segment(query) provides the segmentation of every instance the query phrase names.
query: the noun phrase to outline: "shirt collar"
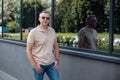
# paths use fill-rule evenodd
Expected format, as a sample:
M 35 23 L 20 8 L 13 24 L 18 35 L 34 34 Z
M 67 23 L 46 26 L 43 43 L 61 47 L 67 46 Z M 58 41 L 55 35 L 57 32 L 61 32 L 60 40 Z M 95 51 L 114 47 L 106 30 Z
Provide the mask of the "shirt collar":
M 39 26 L 38 24 L 37 28 L 40 32 L 44 32 L 45 30 L 40 27 Z M 48 25 L 48 30 L 50 30 L 50 27 Z
M 87 30 L 91 32 L 93 32 L 94 29 L 92 28 L 88 28 L 90 27 L 86 26 Z

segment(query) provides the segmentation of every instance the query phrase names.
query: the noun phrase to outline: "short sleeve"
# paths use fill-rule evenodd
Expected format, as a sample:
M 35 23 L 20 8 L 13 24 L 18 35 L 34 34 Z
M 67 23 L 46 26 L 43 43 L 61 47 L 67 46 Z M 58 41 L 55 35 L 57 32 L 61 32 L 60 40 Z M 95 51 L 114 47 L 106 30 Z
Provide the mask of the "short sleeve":
M 84 30 L 80 30 L 78 34 L 78 39 L 80 40 L 84 40 L 85 34 L 84 35 Z
M 28 35 L 27 39 L 27 43 L 34 43 L 35 38 L 34 33 L 34 32 L 35 31 L 31 30 Z

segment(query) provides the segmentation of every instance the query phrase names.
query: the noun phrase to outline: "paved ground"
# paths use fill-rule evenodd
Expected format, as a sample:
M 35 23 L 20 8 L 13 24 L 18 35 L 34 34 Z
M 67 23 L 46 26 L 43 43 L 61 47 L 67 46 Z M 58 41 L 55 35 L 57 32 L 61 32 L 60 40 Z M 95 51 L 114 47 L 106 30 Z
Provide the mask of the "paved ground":
M 6 73 L 0 70 L 0 80 L 19 80 Z

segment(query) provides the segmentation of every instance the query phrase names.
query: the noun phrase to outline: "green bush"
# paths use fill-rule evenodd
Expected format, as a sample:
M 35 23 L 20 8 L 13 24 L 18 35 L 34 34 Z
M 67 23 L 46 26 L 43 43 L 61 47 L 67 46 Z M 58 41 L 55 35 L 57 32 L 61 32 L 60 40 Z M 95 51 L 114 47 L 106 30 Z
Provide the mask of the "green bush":
M 78 44 L 76 38 L 76 33 L 57 33 L 57 40 L 60 46 L 61 45 L 66 46 L 77 47 Z M 101 35 L 100 37 L 99 35 L 98 42 L 98 49 L 104 51 L 108 51 L 109 45 L 109 38 L 103 35 Z M 13 33 L 15 34 L 8 33 L 4 33 L 3 37 L 4 35 L 4 39 L 5 38 L 11 39 L 20 40 L 20 33 Z M 115 52 L 120 53 L 120 42 L 117 42 L 116 45 L 113 46 L 114 53 Z M 23 34 L 23 41 L 26 41 L 27 39 L 28 34 L 24 33 Z M 117 37 L 119 37 L 118 35 Z
M 68 46 L 77 47 L 78 44 L 75 37 L 76 36 L 76 32 L 75 34 L 73 33 L 57 33 L 57 40 L 60 46 L 61 45 Z M 109 41 L 108 34 L 106 33 L 102 33 L 104 34 L 99 34 L 98 37 L 98 49 L 104 51 L 108 51 L 109 45 Z M 114 52 L 116 52 L 120 53 L 120 42 L 117 43 L 117 44 L 113 46 L 114 50 Z M 119 37 L 118 34 L 117 37 Z M 115 34 L 115 36 L 116 36 L 116 35 Z
M 16 28 L 18 28 L 18 25 L 16 21 L 9 21 L 11 22 L 7 22 L 7 24 L 6 24 L 8 28 L 11 33 L 14 33 Z

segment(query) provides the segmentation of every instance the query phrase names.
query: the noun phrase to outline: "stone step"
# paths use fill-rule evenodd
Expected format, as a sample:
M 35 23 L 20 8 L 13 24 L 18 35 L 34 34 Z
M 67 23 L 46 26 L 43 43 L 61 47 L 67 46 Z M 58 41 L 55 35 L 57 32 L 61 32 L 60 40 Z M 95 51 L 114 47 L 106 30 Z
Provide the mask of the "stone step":
M 14 77 L 8 74 L 1 70 L 0 71 L 0 80 L 19 80 Z

